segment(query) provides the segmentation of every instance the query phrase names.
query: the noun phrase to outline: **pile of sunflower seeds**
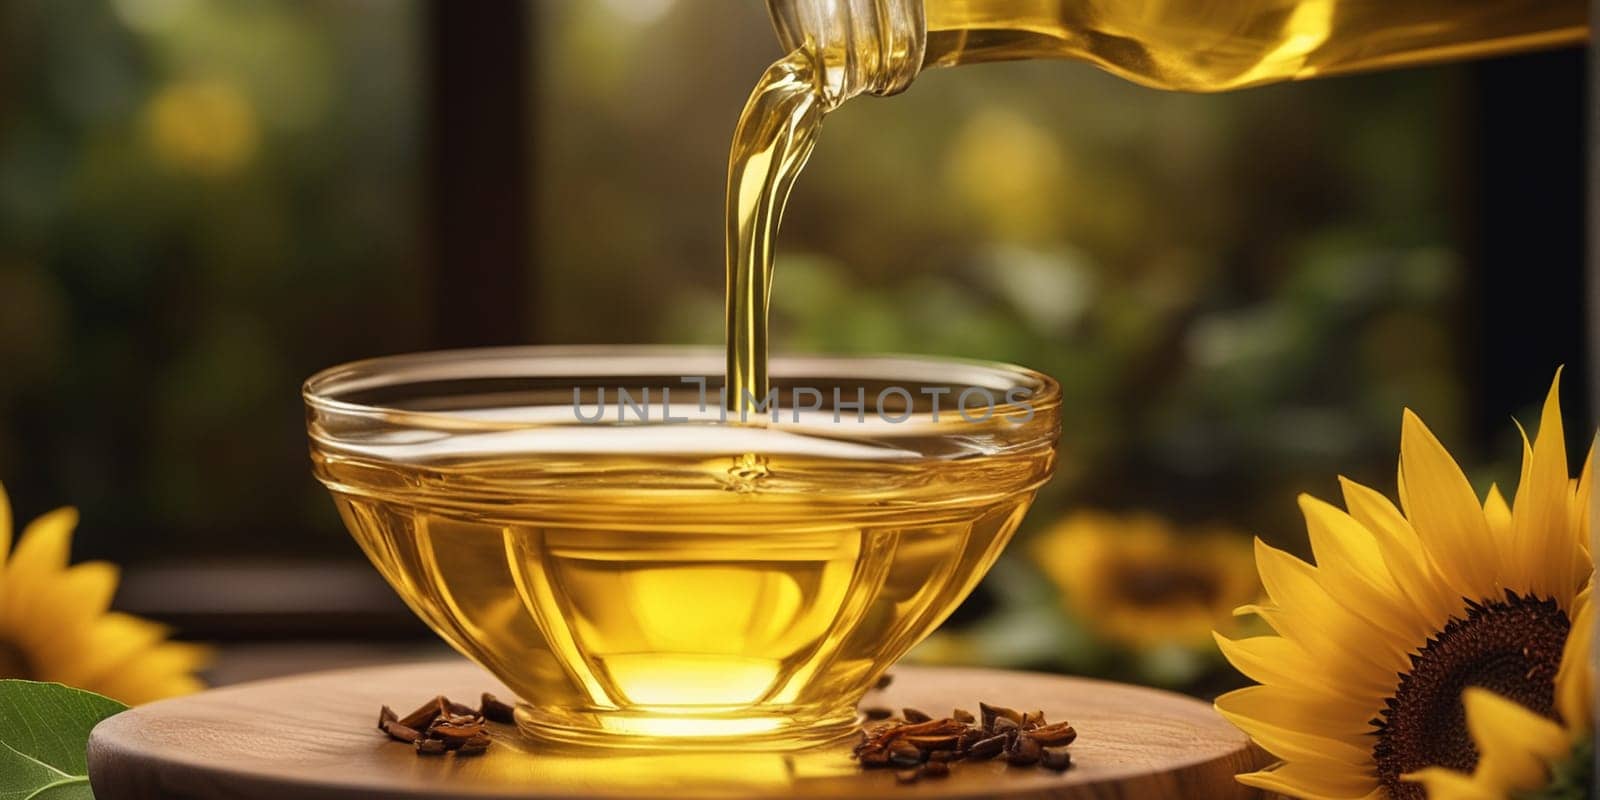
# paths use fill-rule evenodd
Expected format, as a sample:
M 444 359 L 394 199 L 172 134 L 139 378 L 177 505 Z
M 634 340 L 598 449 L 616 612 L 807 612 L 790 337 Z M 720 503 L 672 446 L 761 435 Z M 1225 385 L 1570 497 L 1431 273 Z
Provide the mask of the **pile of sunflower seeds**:
M 1041 711 L 1026 712 L 980 703 L 980 716 L 956 708 L 950 717 L 939 719 L 915 708 L 903 708 L 898 719 L 889 709 L 869 708 L 863 710 L 869 720 L 880 720 L 879 724 L 864 729 L 851 755 L 865 768 L 891 768 L 900 783 L 912 783 L 924 778 L 942 778 L 948 776 L 952 762 L 981 761 L 1002 758 L 1012 767 L 1041 767 L 1060 772 L 1072 767 L 1069 745 L 1078 737 L 1075 729 L 1066 722 L 1048 723 Z
M 377 727 L 392 739 L 413 745 L 417 755 L 440 755 L 450 752 L 458 756 L 475 756 L 486 751 L 491 741 L 485 730 L 486 722 L 510 724 L 514 722 L 512 707 L 488 693 L 483 693 L 478 709 L 455 702 L 442 695 L 437 696 L 402 718 L 385 705 L 380 712 Z

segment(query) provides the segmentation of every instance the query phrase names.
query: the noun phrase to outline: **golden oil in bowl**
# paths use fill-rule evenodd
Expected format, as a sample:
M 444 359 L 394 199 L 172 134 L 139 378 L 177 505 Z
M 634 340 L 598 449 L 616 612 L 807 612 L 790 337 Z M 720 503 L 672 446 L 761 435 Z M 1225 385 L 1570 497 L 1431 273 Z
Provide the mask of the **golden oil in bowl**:
M 842 734 L 855 725 L 855 704 L 883 671 L 947 617 L 990 567 L 1054 465 L 1054 383 L 1016 368 L 900 359 L 817 359 L 773 362 L 792 385 L 850 384 L 849 401 L 899 380 L 908 397 L 928 387 L 932 374 L 969 371 L 961 390 L 978 383 L 997 393 L 1025 386 L 1035 402 L 996 409 L 986 421 L 951 411 L 938 423 L 909 405 L 856 417 L 816 408 L 757 425 L 722 420 L 715 405 L 700 410 L 689 388 L 680 407 L 628 406 L 593 423 L 577 419 L 602 408 L 595 393 L 610 380 L 632 386 L 631 396 L 716 364 L 716 353 L 629 348 L 571 360 L 567 350 L 524 349 L 465 352 L 454 367 L 437 356 L 388 358 L 355 366 L 365 377 L 318 376 L 309 385 L 313 464 L 359 544 L 402 598 L 433 630 L 519 693 L 519 723 L 530 734 L 568 741 L 640 746 L 799 746 Z M 408 368 L 407 358 L 444 368 L 453 378 Z

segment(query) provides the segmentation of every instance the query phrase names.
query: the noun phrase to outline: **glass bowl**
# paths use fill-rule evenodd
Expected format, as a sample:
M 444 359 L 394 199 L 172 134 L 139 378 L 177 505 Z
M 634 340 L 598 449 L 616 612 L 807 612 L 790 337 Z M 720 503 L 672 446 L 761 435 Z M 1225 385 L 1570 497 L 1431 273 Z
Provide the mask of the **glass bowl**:
M 365 360 L 320 372 L 304 386 L 313 467 L 361 548 L 411 609 L 445 640 L 519 693 L 518 724 L 528 734 L 561 741 L 644 747 L 799 747 L 847 733 L 857 724 L 855 705 L 884 671 L 947 617 L 989 569 L 1055 465 L 1060 387 L 1045 375 L 1007 365 L 916 357 L 781 357 L 772 360 L 773 401 L 743 421 L 721 408 L 721 351 L 662 347 L 517 347 L 427 353 Z

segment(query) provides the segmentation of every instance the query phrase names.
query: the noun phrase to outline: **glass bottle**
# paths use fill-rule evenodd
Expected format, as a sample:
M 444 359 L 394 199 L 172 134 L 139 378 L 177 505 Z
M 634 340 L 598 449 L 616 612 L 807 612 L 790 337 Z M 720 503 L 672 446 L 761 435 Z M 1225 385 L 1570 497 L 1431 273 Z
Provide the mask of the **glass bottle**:
M 1583 0 L 769 0 L 769 9 L 786 50 L 808 49 L 826 71 L 824 93 L 831 106 L 859 93 L 890 94 L 905 89 L 923 68 L 1000 60 L 1049 58 L 1083 60 L 1136 83 L 1162 89 L 1209 92 L 1273 82 L 1579 43 L 1588 37 L 1588 3 Z

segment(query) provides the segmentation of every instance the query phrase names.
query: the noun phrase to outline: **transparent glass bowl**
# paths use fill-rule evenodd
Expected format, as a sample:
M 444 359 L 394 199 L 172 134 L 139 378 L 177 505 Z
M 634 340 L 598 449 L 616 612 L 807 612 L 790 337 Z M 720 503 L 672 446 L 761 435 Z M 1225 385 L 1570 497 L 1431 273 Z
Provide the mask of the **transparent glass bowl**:
M 948 616 L 990 567 L 1054 466 L 1060 388 L 1047 376 L 1013 366 L 917 357 L 787 357 L 772 360 L 775 406 L 746 422 L 722 418 L 720 351 L 654 347 L 528 348 L 441 352 L 372 359 L 323 371 L 304 385 L 314 473 L 330 490 L 348 528 L 388 582 L 435 632 L 519 693 L 518 724 L 529 734 L 562 741 L 648 747 L 799 747 L 846 733 L 856 724 L 855 704 L 882 673 Z

